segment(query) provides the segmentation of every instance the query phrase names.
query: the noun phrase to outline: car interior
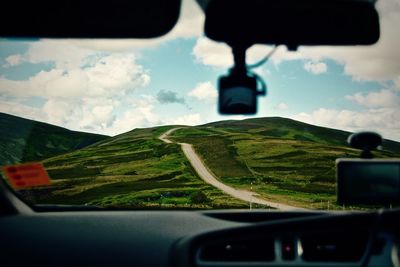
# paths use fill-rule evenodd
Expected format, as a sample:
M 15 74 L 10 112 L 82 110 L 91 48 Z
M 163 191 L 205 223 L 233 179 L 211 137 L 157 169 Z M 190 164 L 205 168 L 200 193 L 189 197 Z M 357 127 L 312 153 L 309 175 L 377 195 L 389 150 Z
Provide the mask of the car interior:
M 361 151 L 358 159 L 337 159 L 337 200 L 340 205 L 359 204 L 385 207 L 365 210 L 277 210 L 239 209 L 193 210 L 110 210 L 88 206 L 58 205 L 31 205 L 18 195 L 4 179 L 0 179 L 0 266 L 202 266 L 350 266 L 400 266 L 400 209 L 391 206 L 400 203 L 400 161 L 395 159 L 374 159 L 370 153 L 382 144 L 382 138 L 373 132 L 362 132 L 348 137 L 349 146 Z M 246 50 L 255 44 L 285 46 L 293 52 L 300 46 L 363 46 L 375 44 L 380 38 L 379 16 L 373 0 L 196 0 L 205 16 L 204 35 L 215 41 L 225 43 L 231 47 L 234 66 L 219 78 L 218 109 L 221 114 L 255 114 L 257 110 L 257 98 L 265 94 L 266 87 L 263 79 L 246 64 Z M 121 0 L 107 1 L 103 0 L 15 1 L 2 1 L 2 8 L 0 36 L 11 39 L 15 38 L 36 39 L 40 38 L 137 39 L 157 38 L 166 35 L 174 28 L 180 14 L 181 0 Z M 353 177 L 362 177 L 362 181 L 358 180 Z M 17 16 L 14 10 L 20 10 Z

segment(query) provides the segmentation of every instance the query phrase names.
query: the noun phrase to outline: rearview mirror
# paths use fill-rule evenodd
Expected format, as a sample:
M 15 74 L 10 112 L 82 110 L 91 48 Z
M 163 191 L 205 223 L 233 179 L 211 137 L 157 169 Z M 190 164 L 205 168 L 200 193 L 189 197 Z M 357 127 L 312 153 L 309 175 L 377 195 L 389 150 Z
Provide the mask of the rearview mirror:
M 380 34 L 379 25 L 379 19 L 374 0 L 273 0 L 269 1 L 263 0 L 246 0 L 245 2 L 228 0 L 197 0 L 200 5 L 206 13 L 205 34 L 211 39 L 232 44 L 243 43 L 245 39 L 246 44 L 283 44 L 291 48 L 295 48 L 300 45 L 368 45 L 377 42 Z

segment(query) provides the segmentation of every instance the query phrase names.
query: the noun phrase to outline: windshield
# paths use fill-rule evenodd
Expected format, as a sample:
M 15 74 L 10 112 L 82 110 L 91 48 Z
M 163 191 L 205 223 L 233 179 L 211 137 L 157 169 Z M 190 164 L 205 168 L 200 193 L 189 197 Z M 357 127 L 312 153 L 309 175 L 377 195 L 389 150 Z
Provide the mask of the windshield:
M 400 158 L 400 39 L 397 34 L 400 23 L 400 3 L 396 0 L 388 0 L 377 3 L 381 24 L 381 39 L 376 45 L 364 47 L 301 47 L 293 53 L 280 46 L 267 63 L 254 69 L 268 84 L 267 98 L 259 98 L 259 112 L 254 116 L 221 116 L 217 110 L 217 81 L 233 64 L 231 50 L 227 45 L 214 42 L 203 36 L 204 15 L 194 1 L 183 1 L 182 14 L 176 27 L 164 37 L 150 40 L 134 40 L 0 39 L 0 164 L 3 168 L 3 178 L 23 199 L 32 204 L 81 205 L 122 209 L 211 209 L 228 208 L 253 209 L 365 209 L 371 207 L 338 205 L 336 201 L 336 174 L 335 159 L 340 158 L 359 158 L 360 151 L 349 146 L 346 141 L 351 133 L 365 130 L 378 132 L 386 139 L 378 151 L 373 152 L 375 158 Z M 43 168 L 40 183 L 32 186 L 22 181 L 11 182 L 13 172 L 27 168 Z M 271 51 L 272 46 L 256 45 L 247 50 L 247 64 L 255 63 Z

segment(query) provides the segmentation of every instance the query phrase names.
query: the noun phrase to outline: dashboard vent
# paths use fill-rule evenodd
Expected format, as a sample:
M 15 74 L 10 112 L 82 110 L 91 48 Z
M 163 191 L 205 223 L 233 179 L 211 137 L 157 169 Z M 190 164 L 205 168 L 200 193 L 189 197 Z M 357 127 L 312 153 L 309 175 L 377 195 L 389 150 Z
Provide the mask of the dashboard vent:
M 360 260 L 364 254 L 368 243 L 368 232 L 352 233 L 330 232 L 332 233 L 317 233 L 304 235 L 300 238 L 302 249 L 302 254 L 301 256 L 304 261 L 333 262 L 356 262 Z
M 212 243 L 203 245 L 200 249 L 199 254 L 199 259 L 202 261 L 215 261 L 220 262 L 241 261 L 245 261 L 249 262 L 254 261 L 273 261 L 275 258 L 274 243 L 274 239 L 268 240 L 245 240 L 225 241 Z

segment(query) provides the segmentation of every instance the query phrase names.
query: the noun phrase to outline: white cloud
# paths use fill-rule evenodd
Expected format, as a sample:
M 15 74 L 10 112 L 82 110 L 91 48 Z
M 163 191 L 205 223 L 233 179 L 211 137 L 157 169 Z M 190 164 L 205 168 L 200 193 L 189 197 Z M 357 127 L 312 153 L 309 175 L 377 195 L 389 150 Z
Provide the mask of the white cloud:
M 42 71 L 27 80 L 19 81 L 9 80 L 0 76 L 0 92 L 16 96 L 33 96 L 48 97 L 79 98 L 87 96 L 96 97 L 102 97 L 121 96 L 132 90 L 145 86 L 150 83 L 150 77 L 142 67 L 135 62 L 135 56 L 132 54 L 120 55 L 122 54 L 113 54 L 106 56 L 97 58 L 92 64 L 84 68 L 76 68 L 65 70 L 66 69 L 55 68 L 49 71 Z
M 394 91 L 389 89 L 383 89 L 377 92 L 370 92 L 366 94 L 360 92 L 353 95 L 349 95 L 345 96 L 346 99 L 351 101 L 359 105 L 364 106 L 370 108 L 400 108 L 400 95 Z
M 230 47 L 227 44 L 215 42 L 205 37 L 201 37 L 197 39 L 197 40 L 192 52 L 197 61 L 205 65 L 208 65 L 216 67 L 229 67 L 233 65 L 233 59 Z
M 178 125 L 191 125 L 189 126 L 198 125 L 204 123 L 204 121 L 199 113 L 195 113 L 193 114 L 189 114 L 181 116 L 182 117 L 175 118 L 166 122 L 167 124 Z
M 400 76 L 394 79 L 394 83 L 397 89 L 400 90 Z
M 17 100 L 18 101 L 2 100 L 0 98 L 0 112 L 7 113 L 26 118 L 34 120 L 45 121 L 46 121 L 46 115 L 41 109 L 37 108 L 36 108 L 22 104 Z
M 159 121 L 152 111 L 154 101 L 145 96 L 131 100 L 129 96 L 131 92 L 147 85 L 150 81 L 150 77 L 141 65 L 137 64 L 135 55 L 131 53 L 98 54 L 93 55 L 82 53 L 78 56 L 69 58 L 56 57 L 57 62 L 56 67 L 48 71 L 42 71 L 26 80 L 16 81 L 0 77 L 0 93 L 3 99 L 12 99 L 6 104 L 1 102 L 0 111 L 13 114 L 62 126 L 70 129 L 108 134 L 117 134 L 124 130 L 130 130 L 136 127 L 148 126 Z M 37 108 L 29 107 L 21 103 L 31 96 L 39 97 L 45 100 L 44 106 Z M 52 55 L 44 53 L 36 55 L 38 61 L 47 60 L 51 61 Z M 121 106 L 130 107 L 129 113 L 118 110 Z M 116 119 L 118 113 L 121 117 Z
M 327 66 L 325 63 L 321 62 L 315 62 L 309 61 L 304 64 L 304 68 L 305 70 L 314 74 L 321 74 L 327 72 Z
M 273 109 L 278 110 L 287 110 L 289 107 L 286 103 L 282 102 L 277 105 L 273 107 L 275 108 Z
M 162 125 L 163 123 L 157 114 L 154 113 L 154 105 L 156 101 L 152 96 L 144 95 L 137 99 L 132 99 L 129 110 L 126 111 L 122 114 L 115 118 L 112 124 L 103 132 L 110 135 L 114 135 L 126 132 L 131 130 L 135 128 L 152 127 L 156 125 Z
M 381 134 L 386 138 L 393 139 L 400 141 L 400 92 L 393 89 L 382 89 L 378 91 L 372 91 L 368 93 L 357 93 L 345 96 L 346 99 L 359 106 L 361 109 L 357 111 L 351 110 L 343 110 L 320 108 L 309 113 L 298 113 L 291 118 L 308 123 L 332 128 L 348 130 L 353 132 L 357 131 L 370 130 L 375 131 Z
M 112 100 L 103 98 L 103 99 L 96 98 L 94 99 L 83 99 L 72 101 L 70 99 L 56 98 L 50 98 L 40 110 L 44 115 L 45 121 L 49 123 L 66 127 L 70 129 L 86 131 L 99 132 L 103 133 L 108 131 L 115 119 L 115 115 L 113 114 L 114 108 L 119 105 Z
M 333 128 L 347 130 L 353 132 L 367 130 L 375 131 L 383 135 L 384 138 L 400 140 L 400 110 L 396 109 L 381 108 L 377 109 L 370 109 L 363 111 L 340 110 L 320 108 L 310 113 L 300 113 L 292 116 L 293 119 L 316 125 Z
M 81 117 L 82 113 L 81 111 L 82 105 L 77 105 L 75 101 L 75 103 L 70 103 L 69 101 L 53 99 L 49 99 L 43 106 L 42 110 L 45 114 L 47 118 L 46 121 L 52 124 L 61 125 L 68 127 L 71 121 L 75 121 Z
M 90 83 L 93 83 L 93 87 L 101 88 L 106 91 L 111 91 L 112 94 L 117 93 L 116 90 L 121 90 L 128 91 L 139 87 L 146 86 L 150 81 L 150 77 L 144 70 L 142 66 L 136 64 L 134 54 L 114 54 L 102 58 L 90 67 L 82 69 L 87 72 Z
M 22 55 L 18 54 L 13 54 L 15 55 L 11 55 L 6 58 L 5 59 L 6 63 L 1 66 L 5 68 L 16 66 L 20 64 L 24 60 Z
M 118 113 L 115 110 L 122 104 L 118 101 L 107 98 L 85 98 L 73 101 L 63 98 L 51 98 L 41 107 L 30 107 L 20 103 L 18 99 L 11 101 L 0 101 L 0 112 L 7 113 L 64 127 L 72 130 L 93 132 L 101 134 L 114 135 L 129 131 L 135 128 L 142 127 L 149 127 L 163 124 L 163 122 L 154 111 L 154 105 L 155 101 L 153 97 L 146 96 L 142 96 L 134 99 L 123 99 L 122 105 L 130 108 Z
M 23 58 L 28 62 L 33 63 L 54 62 L 57 69 L 70 69 L 79 68 L 83 64 L 83 60 L 91 54 L 93 54 L 93 51 L 89 49 L 75 46 L 71 44 L 72 40 L 54 39 L 45 39 L 29 43 L 29 47 Z
M 207 101 L 209 102 L 216 101 L 214 100 L 218 97 L 218 93 L 216 89 L 209 80 L 208 82 L 199 83 L 195 88 L 188 93 L 188 95 L 196 98 L 199 100 Z

